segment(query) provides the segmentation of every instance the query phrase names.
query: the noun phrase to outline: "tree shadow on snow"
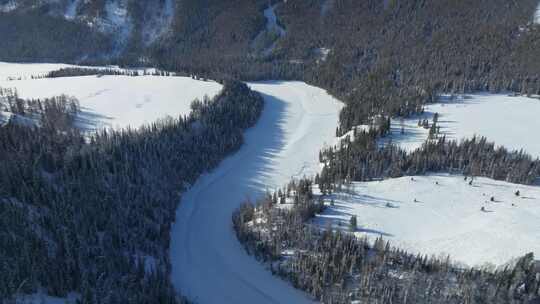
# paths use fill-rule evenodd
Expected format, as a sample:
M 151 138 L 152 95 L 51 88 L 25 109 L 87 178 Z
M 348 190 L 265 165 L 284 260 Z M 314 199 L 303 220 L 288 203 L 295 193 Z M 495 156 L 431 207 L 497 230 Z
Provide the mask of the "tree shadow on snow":
M 97 113 L 88 108 L 81 107 L 81 111 L 77 116 L 75 120 L 75 125 L 81 130 L 85 132 L 95 131 L 110 125 L 114 118 Z

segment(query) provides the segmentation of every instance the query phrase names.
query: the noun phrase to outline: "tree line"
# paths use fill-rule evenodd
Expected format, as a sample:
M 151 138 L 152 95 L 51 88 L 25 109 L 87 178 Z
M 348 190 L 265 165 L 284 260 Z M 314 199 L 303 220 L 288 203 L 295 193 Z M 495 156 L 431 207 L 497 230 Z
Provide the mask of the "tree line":
M 444 172 L 469 176 L 481 176 L 513 183 L 526 184 L 534 184 L 538 182 L 540 177 L 540 160 L 531 156 L 522 150 L 516 151 L 511 151 L 501 146 L 497 147 L 493 142 L 489 142 L 485 137 L 474 137 L 469 139 L 455 140 L 447 140 L 445 136 L 435 139 L 429 139 L 418 149 L 408 152 L 393 144 L 381 146 L 377 132 L 371 131 L 360 131 L 356 135 L 353 141 L 346 137 L 337 147 L 329 147 L 320 151 L 320 160 L 324 165 L 322 172 L 314 179 L 324 192 L 331 192 L 337 185 L 354 181 L 370 181 L 375 179 L 400 177 L 410 175 L 422 175 L 435 172 Z

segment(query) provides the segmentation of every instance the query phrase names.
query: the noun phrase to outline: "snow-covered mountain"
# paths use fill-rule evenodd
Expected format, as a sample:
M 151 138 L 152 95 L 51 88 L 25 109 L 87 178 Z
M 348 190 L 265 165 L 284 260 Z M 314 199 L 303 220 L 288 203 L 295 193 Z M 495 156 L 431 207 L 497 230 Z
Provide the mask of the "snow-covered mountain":
M 129 0 L 110 0 L 100 1 L 78 0 L 9 0 L 0 2 L 0 12 L 12 13 L 38 11 L 54 17 L 59 17 L 71 22 L 81 23 L 101 33 L 113 37 L 115 50 L 119 52 L 132 39 L 140 39 L 143 45 L 150 45 L 169 31 L 175 11 L 175 2 L 171 0 L 137 1 Z

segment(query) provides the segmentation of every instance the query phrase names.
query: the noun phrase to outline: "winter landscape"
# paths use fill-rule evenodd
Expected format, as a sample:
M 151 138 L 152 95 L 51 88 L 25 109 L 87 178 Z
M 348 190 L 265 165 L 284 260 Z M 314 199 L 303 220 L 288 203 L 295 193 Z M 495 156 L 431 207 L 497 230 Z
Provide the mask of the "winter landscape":
M 416 149 L 429 137 L 429 130 L 419 126 L 418 121 L 426 119 L 432 120 L 436 112 L 439 116 L 438 125 L 440 129 L 439 136 L 444 136 L 448 139 L 458 140 L 475 136 L 483 136 L 496 143 L 509 149 L 516 150 L 522 149 L 533 156 L 540 157 L 540 144 L 536 141 L 530 141 L 522 135 L 540 128 L 540 122 L 535 118 L 540 109 L 540 99 L 523 96 L 513 96 L 509 94 L 494 94 L 479 93 L 457 96 L 441 95 L 438 102 L 427 106 L 424 113 L 415 117 L 407 119 L 396 119 L 392 120 L 391 135 L 381 141 L 385 143 L 391 142 L 409 151 Z
M 414 0 L 390 1 L 218 1 L 174 0 L 158 1 L 0 0 L 0 153 L 0 304 L 46 303 L 161 303 L 165 304 L 206 303 L 529 304 L 540 303 L 540 142 L 536 139 L 540 124 L 540 29 L 538 0 L 477 2 L 439 1 L 428 4 Z
M 131 127 L 135 128 L 169 117 L 189 114 L 191 101 L 197 98 L 202 100 L 205 95 L 212 98 L 220 91 L 221 85 L 212 81 L 200 81 L 187 77 L 159 76 L 113 76 L 109 75 L 99 76 L 90 76 L 17 80 L 5 82 L 0 81 L 0 86 L 6 88 L 14 88 L 21 98 L 30 99 L 45 98 L 62 95 L 74 97 L 79 101 L 82 109 L 79 121 L 82 128 L 92 130 L 112 127 L 119 128 Z M 28 74 L 32 73 L 32 66 L 29 66 Z M 21 67 L 18 71 L 25 71 Z

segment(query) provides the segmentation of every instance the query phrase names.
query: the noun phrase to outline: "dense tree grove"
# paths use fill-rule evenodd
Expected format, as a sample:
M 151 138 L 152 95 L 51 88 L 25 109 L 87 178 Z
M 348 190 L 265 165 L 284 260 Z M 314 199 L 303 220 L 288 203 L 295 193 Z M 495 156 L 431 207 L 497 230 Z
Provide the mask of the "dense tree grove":
M 324 196 L 314 196 L 311 192 L 311 180 L 303 180 L 291 183 L 285 189 L 268 196 L 255 205 L 247 202 L 233 216 L 234 227 L 238 237 L 248 252 L 264 262 L 273 273 L 291 282 L 294 286 L 307 292 L 315 299 L 325 303 L 364 303 L 368 304 L 413 303 L 448 303 L 457 304 L 470 303 L 532 303 L 540 298 L 540 264 L 535 262 L 533 254 L 527 254 L 513 265 L 501 269 L 473 268 L 458 267 L 448 258 L 439 258 L 411 254 L 392 246 L 381 238 L 372 243 L 365 239 L 359 239 L 345 232 L 319 229 L 310 224 L 310 219 L 324 209 Z M 276 205 L 290 200 L 293 207 L 285 208 Z
M 539 181 L 540 175 L 540 160 L 534 159 L 523 151 L 509 151 L 503 147 L 496 147 L 494 143 L 488 141 L 483 137 L 475 137 L 459 141 L 449 141 L 443 136 L 438 139 L 427 140 L 420 148 L 408 153 L 397 146 L 390 144 L 380 148 L 376 131 L 363 131 L 357 133 L 353 141 L 347 139 L 341 142 L 340 146 L 328 148 L 320 152 L 320 161 L 325 164 L 320 176 L 317 176 L 316 181 L 323 191 L 331 191 L 336 184 L 354 181 L 369 181 L 374 179 L 399 177 L 407 175 L 421 175 L 431 172 L 445 172 L 475 176 L 482 176 L 514 183 L 527 184 L 533 184 Z
M 213 99 L 195 100 L 192 104 L 192 113 L 188 116 L 158 121 L 139 129 L 105 130 L 92 134 L 81 134 L 75 126 L 78 102 L 65 96 L 42 100 L 22 100 L 13 92 L 4 90 L 0 97 L 0 108 L 12 111 L 13 115 L 5 125 L 0 127 L 0 259 L 0 300 L 7 303 L 15 293 L 31 293 L 42 287 L 49 295 L 64 296 L 69 292 L 75 291 L 81 294 L 83 303 L 174 303 L 184 301 L 177 297 L 169 281 L 170 266 L 168 253 L 170 230 L 181 193 L 204 172 L 213 168 L 227 155 L 237 150 L 243 142 L 243 130 L 255 124 L 262 110 L 263 104 L 262 97 L 238 81 L 225 84 L 221 93 Z
M 85 58 L 102 58 L 102 54 L 110 52 L 112 48 L 110 38 L 80 23 L 70 22 L 60 17 L 54 17 L 42 11 L 33 11 L 4 13 L 0 12 L 0 47 L 0 59 L 6 61 L 24 62 L 81 61 Z
M 82 68 L 70 67 L 68 68 L 62 68 L 57 70 L 51 71 L 42 76 L 44 78 L 53 78 L 68 77 L 83 76 L 102 75 L 125 76 L 139 76 L 138 71 L 132 70 L 134 71 L 129 70 L 115 69 L 109 68 L 105 69 L 91 68 Z M 39 76 L 35 76 L 32 78 L 39 78 Z

